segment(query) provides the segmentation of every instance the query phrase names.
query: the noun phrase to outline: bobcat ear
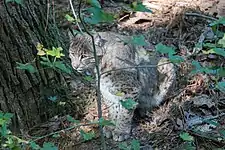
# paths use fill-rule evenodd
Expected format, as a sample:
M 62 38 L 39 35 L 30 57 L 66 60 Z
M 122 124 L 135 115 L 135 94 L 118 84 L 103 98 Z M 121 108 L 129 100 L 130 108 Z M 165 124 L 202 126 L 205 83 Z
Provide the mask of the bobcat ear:
M 68 33 L 68 34 L 70 41 L 74 38 L 75 35 L 71 32 L 73 31 L 71 29 Z

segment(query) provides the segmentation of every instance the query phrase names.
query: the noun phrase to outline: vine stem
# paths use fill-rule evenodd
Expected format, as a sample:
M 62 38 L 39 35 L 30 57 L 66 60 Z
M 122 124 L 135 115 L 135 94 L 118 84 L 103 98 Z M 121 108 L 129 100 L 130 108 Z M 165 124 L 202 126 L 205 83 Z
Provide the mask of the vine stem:
M 97 86 L 96 90 L 97 96 L 98 115 L 99 123 L 102 116 L 101 99 L 100 82 L 101 75 L 100 74 L 99 65 L 99 61 L 97 55 L 95 44 L 94 36 L 89 32 L 84 23 L 82 18 L 81 17 L 81 8 L 82 0 L 79 1 L 79 5 L 78 10 L 79 8 L 78 16 L 83 27 L 85 32 L 91 37 L 92 45 L 93 49 L 93 53 L 95 61 L 95 65 L 97 77 Z M 102 124 L 100 122 L 99 127 L 101 138 L 102 146 L 103 150 L 106 150 L 106 146 L 103 130 Z
M 78 18 L 75 12 L 72 1 L 73 0 L 69 0 L 71 9 L 72 9 L 73 14 L 75 18 L 76 24 L 77 25 L 80 32 L 82 33 L 82 30 L 78 22 Z

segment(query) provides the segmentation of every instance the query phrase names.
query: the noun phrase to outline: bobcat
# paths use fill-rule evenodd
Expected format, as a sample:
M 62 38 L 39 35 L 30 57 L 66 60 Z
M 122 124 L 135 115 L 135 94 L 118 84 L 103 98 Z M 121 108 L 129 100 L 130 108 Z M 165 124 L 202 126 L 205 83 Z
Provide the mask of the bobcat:
M 108 106 L 109 112 L 109 118 L 114 122 L 115 126 L 105 127 L 104 130 L 105 136 L 109 138 L 112 136 L 115 141 L 122 141 L 127 139 L 130 137 L 131 129 L 131 123 L 134 112 L 136 108 L 143 114 L 147 111 L 150 111 L 152 107 L 157 106 L 161 104 L 172 85 L 175 80 L 176 75 L 175 72 L 174 65 L 168 62 L 167 58 L 162 58 L 151 56 L 144 48 L 136 47 L 132 44 L 124 44 L 125 41 L 129 41 L 130 37 L 111 32 L 100 32 L 95 34 L 94 35 L 96 49 L 99 60 L 99 66 L 101 75 L 100 82 L 100 88 L 104 103 Z M 77 35 L 75 36 L 71 36 L 70 41 L 69 57 L 71 58 L 71 63 L 73 68 L 80 72 L 90 71 L 95 73 L 95 61 L 93 55 L 92 43 L 89 36 L 85 35 Z M 127 109 L 122 106 L 121 101 L 126 101 L 124 100 L 131 99 L 137 102 L 139 104 L 133 109 Z M 145 65 L 158 65 L 158 67 L 148 67 Z

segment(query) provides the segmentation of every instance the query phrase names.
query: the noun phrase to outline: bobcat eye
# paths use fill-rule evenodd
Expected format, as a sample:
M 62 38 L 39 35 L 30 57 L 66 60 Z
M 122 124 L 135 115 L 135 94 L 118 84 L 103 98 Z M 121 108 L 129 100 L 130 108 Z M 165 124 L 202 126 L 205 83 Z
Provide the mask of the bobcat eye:
M 79 59 L 81 60 L 86 57 L 84 56 L 86 55 L 81 55 Z

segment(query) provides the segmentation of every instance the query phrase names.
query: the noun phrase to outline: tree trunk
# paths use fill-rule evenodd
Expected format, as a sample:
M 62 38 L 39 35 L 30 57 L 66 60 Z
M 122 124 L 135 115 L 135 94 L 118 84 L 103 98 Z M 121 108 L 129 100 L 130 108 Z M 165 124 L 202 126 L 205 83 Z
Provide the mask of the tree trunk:
M 56 83 L 61 83 L 63 82 L 61 73 L 50 70 L 44 70 L 40 65 L 38 60 L 36 46 L 38 42 L 42 44 L 47 48 L 57 47 L 61 46 L 64 50 L 68 49 L 68 43 L 63 35 L 54 22 L 52 10 L 48 8 L 47 1 L 45 0 L 23 0 L 21 5 L 14 2 L 10 2 L 6 3 L 5 0 L 1 0 L 0 3 L 0 109 L 4 112 L 9 112 L 14 114 L 13 127 L 23 129 L 29 128 L 36 124 L 41 122 L 59 113 L 60 109 L 54 110 L 57 106 L 46 98 L 46 96 L 51 96 L 56 93 L 55 89 L 52 87 Z M 32 64 L 40 71 L 34 73 L 30 73 L 24 70 L 20 70 L 16 68 L 16 62 L 23 63 L 23 64 L 33 62 Z

